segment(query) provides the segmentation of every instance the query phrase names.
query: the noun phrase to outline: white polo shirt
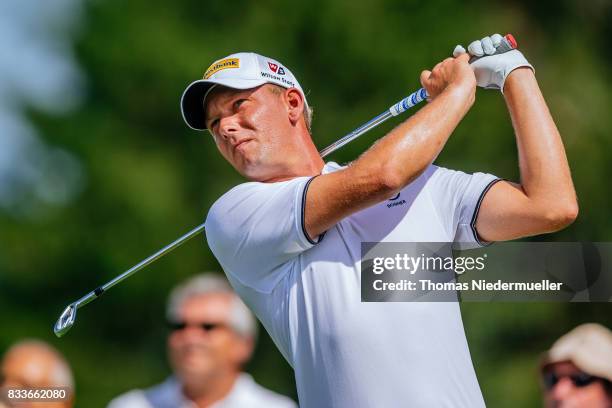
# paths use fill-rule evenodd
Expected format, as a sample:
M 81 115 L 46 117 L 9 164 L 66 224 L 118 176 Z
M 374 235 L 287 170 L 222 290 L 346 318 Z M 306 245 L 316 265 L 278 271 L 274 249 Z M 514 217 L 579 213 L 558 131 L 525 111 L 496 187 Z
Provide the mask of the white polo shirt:
M 432 165 L 393 200 L 385 201 L 347 217 L 330 229 L 318 243 L 313 242 L 304 234 L 303 219 L 304 193 L 311 178 L 304 177 L 276 183 L 246 182 L 227 192 L 211 208 L 206 221 L 206 232 L 208 243 L 236 291 L 258 317 L 295 372 L 300 406 L 304 408 L 338 407 L 343 408 L 376 407 L 483 407 L 484 403 L 471 361 L 458 303 L 433 303 L 419 302 L 369 303 L 361 302 L 360 275 L 361 242 L 478 242 L 473 226 L 480 203 L 485 193 L 498 178 L 481 172 L 470 175 Z M 327 163 L 323 174 L 342 168 L 335 163 Z
M 113 399 L 106 408 L 197 408 L 196 404 L 183 395 L 181 383 L 172 375 L 162 383 L 145 390 L 132 390 Z M 258 385 L 249 374 L 241 373 L 230 392 L 221 400 L 215 402 L 208 408 L 297 408 L 295 402 L 287 397 L 273 392 Z

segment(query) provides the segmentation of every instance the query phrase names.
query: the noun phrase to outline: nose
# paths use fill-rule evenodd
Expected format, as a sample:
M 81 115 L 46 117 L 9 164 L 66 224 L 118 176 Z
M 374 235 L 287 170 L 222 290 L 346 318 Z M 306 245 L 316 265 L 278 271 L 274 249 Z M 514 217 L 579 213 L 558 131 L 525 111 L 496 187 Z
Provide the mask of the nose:
M 574 389 L 572 381 L 567 377 L 561 377 L 559 381 L 550 391 L 554 400 L 557 401 L 562 401 L 570 395 Z
M 232 138 L 234 138 L 239 128 L 237 115 L 233 115 L 227 116 L 221 118 L 219 122 L 219 134 L 224 140 L 228 141 L 232 141 Z

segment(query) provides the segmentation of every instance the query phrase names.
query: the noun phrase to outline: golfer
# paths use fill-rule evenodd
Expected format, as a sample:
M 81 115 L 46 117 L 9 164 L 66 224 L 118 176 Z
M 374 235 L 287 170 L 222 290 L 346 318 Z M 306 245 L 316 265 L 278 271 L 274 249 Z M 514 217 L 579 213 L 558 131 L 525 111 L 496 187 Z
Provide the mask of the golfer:
M 360 298 L 360 242 L 406 241 L 463 242 L 479 244 L 556 231 L 571 223 L 577 215 L 577 203 L 563 144 L 538 87 L 532 67 L 518 50 L 492 56 L 502 37 L 495 35 L 471 43 L 467 51 L 457 46 L 454 56 L 421 73 L 420 80 L 430 96 L 429 103 L 377 142 L 349 166 L 323 162 L 310 134 L 311 112 L 303 90 L 291 71 L 278 61 L 252 53 L 236 53 L 213 63 L 202 78 L 186 88 L 181 101 L 183 117 L 191 128 L 210 131 L 221 155 L 250 182 L 235 186 L 212 206 L 206 220 L 207 241 L 236 291 L 259 318 L 295 372 L 300 407 L 483 407 L 484 403 L 469 353 L 458 303 L 361 303 Z M 502 90 L 515 130 L 519 157 L 520 185 L 483 173 L 468 174 L 431 165 L 458 124 L 474 104 L 476 86 Z M 470 66 L 470 54 L 485 56 Z M 390 198 L 402 205 L 387 205 Z

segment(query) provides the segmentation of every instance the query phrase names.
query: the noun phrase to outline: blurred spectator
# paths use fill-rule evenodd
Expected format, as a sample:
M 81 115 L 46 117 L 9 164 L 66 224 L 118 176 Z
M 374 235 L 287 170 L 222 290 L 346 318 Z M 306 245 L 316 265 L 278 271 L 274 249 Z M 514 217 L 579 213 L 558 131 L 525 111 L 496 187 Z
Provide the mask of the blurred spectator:
M 0 379 L 2 388 L 25 389 L 53 388 L 60 387 L 67 389 L 68 397 L 64 401 L 48 402 L 22 402 L 16 403 L 15 400 L 11 400 L 12 405 L 5 402 L 9 407 L 32 408 L 38 407 L 53 408 L 68 408 L 73 406 L 74 398 L 74 383 L 71 369 L 62 355 L 47 343 L 37 340 L 24 340 L 12 345 L 5 354 L 1 364 L 1 374 Z M 7 392 L 3 391 L 4 398 Z M 4 406 L 0 402 L 0 407 Z
M 242 371 L 242 367 L 250 359 L 255 343 L 257 326 L 253 315 L 232 290 L 225 279 L 211 274 L 205 274 L 194 277 L 174 289 L 170 295 L 167 308 L 167 316 L 171 331 L 167 340 L 169 358 L 174 374 L 162 383 L 146 390 L 133 390 L 112 400 L 107 408 L 201 408 L 205 407 L 226 408 L 295 408 L 295 404 L 291 399 L 261 387 L 250 376 Z
M 600 408 L 612 408 L 612 332 L 599 324 L 589 323 L 577 327 L 557 340 L 543 358 L 541 370 L 546 407 L 577 407 Z

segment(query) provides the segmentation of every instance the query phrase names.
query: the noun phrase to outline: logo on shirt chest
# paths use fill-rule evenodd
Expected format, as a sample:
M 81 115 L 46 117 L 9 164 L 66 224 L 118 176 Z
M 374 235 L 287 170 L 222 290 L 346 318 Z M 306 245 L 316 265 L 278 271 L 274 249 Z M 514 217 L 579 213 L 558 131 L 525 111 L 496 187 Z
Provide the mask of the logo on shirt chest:
M 406 200 L 400 198 L 401 193 L 398 193 L 396 196 L 388 200 L 388 203 L 386 204 L 387 208 L 391 208 L 397 206 L 403 205 L 406 204 Z

